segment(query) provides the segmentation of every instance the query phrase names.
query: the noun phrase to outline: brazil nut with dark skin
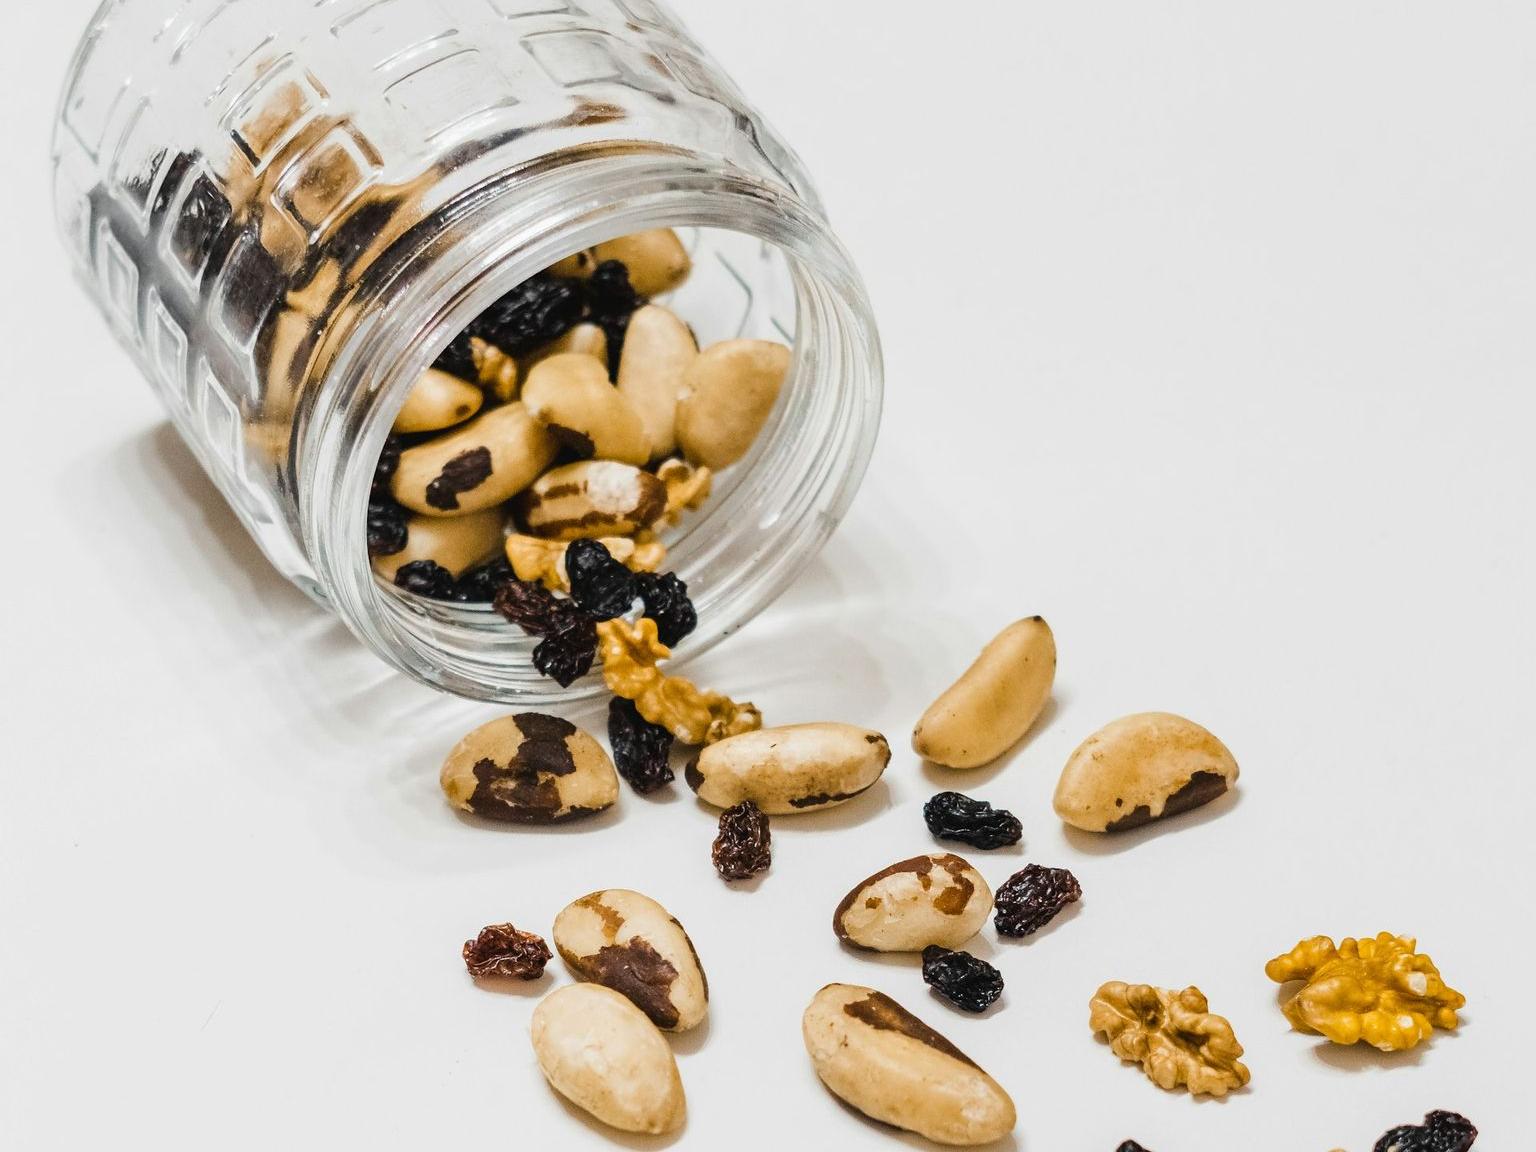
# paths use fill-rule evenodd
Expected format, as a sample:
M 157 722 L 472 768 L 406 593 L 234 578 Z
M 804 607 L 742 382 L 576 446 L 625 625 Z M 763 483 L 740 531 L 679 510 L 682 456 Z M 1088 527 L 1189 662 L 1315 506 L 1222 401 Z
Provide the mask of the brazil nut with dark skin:
M 491 410 L 439 436 L 405 450 L 390 483 L 393 496 L 400 504 L 422 515 L 439 516 L 465 515 L 504 503 L 532 484 L 554 459 L 559 447 L 551 433 L 521 403 L 511 403 Z
M 841 723 L 811 723 L 763 729 L 734 736 L 705 747 L 686 767 L 685 780 L 704 802 L 725 809 L 750 799 L 767 815 L 787 815 L 816 810 L 847 801 L 874 786 L 890 760 L 890 747 L 881 733 Z
M 963 858 L 950 853 L 916 856 L 896 863 L 872 875 L 850 890 L 833 913 L 833 928 L 840 940 L 854 947 L 873 951 L 919 951 L 932 944 L 954 949 L 974 937 L 982 927 L 993 906 L 992 893 L 983 876 Z
M 525 713 L 489 722 L 465 737 L 448 756 L 441 773 L 442 788 L 452 806 L 484 818 L 513 823 L 553 824 L 592 815 L 613 805 L 618 795 L 617 775 L 607 754 L 594 738 L 561 718 L 534 713 Z

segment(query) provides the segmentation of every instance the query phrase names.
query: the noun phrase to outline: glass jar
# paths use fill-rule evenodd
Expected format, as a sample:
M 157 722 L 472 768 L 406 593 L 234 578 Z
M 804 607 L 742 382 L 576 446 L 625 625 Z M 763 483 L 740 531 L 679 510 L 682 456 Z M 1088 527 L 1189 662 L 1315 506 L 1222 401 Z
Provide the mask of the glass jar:
M 763 609 L 800 571 L 840 521 L 862 478 L 878 428 L 882 378 L 879 345 L 864 289 L 799 162 L 673 16 L 648 0 L 110 0 L 99 8 L 69 69 L 53 148 L 57 217 L 84 281 L 208 473 L 277 569 L 340 617 L 378 655 L 416 678 L 464 696 L 528 705 L 594 692 L 596 676 L 561 691 L 530 667 L 531 641 L 485 607 L 421 601 L 375 579 L 366 552 L 366 507 L 375 461 L 410 385 L 473 316 L 532 274 L 599 241 L 649 228 L 675 227 L 692 249 L 695 274 L 668 302 L 707 342 L 741 335 L 792 341 L 796 354 L 777 408 L 750 456 L 719 479 L 713 500 L 671 540 L 669 565 L 691 584 L 702 625 L 678 650 L 679 661 L 704 651 Z

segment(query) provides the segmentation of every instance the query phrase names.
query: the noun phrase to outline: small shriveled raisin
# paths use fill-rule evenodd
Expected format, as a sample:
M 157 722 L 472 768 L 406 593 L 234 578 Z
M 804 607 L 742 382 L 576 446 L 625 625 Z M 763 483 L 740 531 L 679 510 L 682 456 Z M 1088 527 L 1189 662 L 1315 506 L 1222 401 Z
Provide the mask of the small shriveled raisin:
M 603 329 L 607 340 L 610 375 L 616 374 L 631 315 L 645 302 L 632 288 L 627 266 L 620 261 L 610 260 L 599 264 L 585 283 L 590 321 Z
M 1067 905 L 1081 899 L 1082 891 L 1078 881 L 1069 870 L 1030 864 L 1010 877 L 995 893 L 995 927 L 1001 935 L 1023 937 L 1037 932 L 1058 915 Z
M 992 849 L 1018 843 L 1022 836 L 1022 823 L 1009 811 L 995 808 L 988 802 L 976 800 L 954 791 L 936 793 L 924 806 L 924 817 L 928 827 L 935 837 L 963 842 L 979 849 Z
M 562 616 L 534 649 L 532 658 L 535 668 L 542 674 L 553 679 L 563 688 L 568 687 L 590 671 L 595 661 L 598 645 L 597 622 L 590 616 L 578 610 Z
M 982 1012 L 999 998 L 1004 988 L 1003 976 L 997 968 L 967 952 L 948 949 L 938 945 L 929 945 L 922 952 L 922 973 L 924 981 L 940 995 L 964 1011 L 975 1013 Z
M 1117 1148 L 1116 1152 L 1150 1152 L 1134 1140 L 1126 1140 Z
M 569 601 L 561 600 L 541 584 L 518 580 L 503 584 L 497 591 L 492 603 L 498 613 L 530 635 L 543 636 L 552 631 L 558 622 L 568 616 L 574 607 Z
M 554 277 L 541 273 L 529 279 L 494 303 L 469 326 L 468 333 L 490 342 L 512 357 L 521 357 L 557 339 L 582 320 L 586 309 L 586 291 L 580 282 Z
M 515 573 L 508 559 L 501 558 L 476 568 L 463 575 L 456 583 L 453 595 L 455 602 L 491 604 L 502 584 L 516 579 Z
M 370 557 L 382 557 L 396 555 L 404 549 L 408 541 L 408 529 L 405 510 L 391 500 L 377 498 L 369 502 L 367 516 L 367 546 Z
M 578 607 L 598 620 L 611 619 L 628 613 L 637 597 L 635 574 L 623 564 L 613 558 L 606 546 L 597 540 L 581 539 L 570 543 L 564 557 L 572 598 Z
M 1478 1131 L 1472 1123 L 1459 1114 L 1437 1110 L 1426 1115 L 1422 1125 L 1405 1125 L 1394 1128 L 1383 1135 L 1374 1146 L 1373 1152 L 1467 1152 L 1475 1142 Z
M 403 439 L 396 435 L 391 435 L 385 441 L 376 465 L 372 486 L 372 499 L 390 499 L 390 482 L 398 468 L 405 445 Z
M 675 738 L 670 731 L 643 719 L 632 701 L 615 696 L 610 702 L 608 731 L 616 770 L 638 793 L 645 794 L 653 792 L 673 781 L 675 777 L 668 761 Z
M 454 338 L 438 357 L 433 366 L 438 370 L 446 372 L 466 381 L 473 383 L 478 382 L 478 372 L 473 351 L 471 334 L 467 329 Z
M 689 597 L 687 584 L 674 574 L 642 573 L 635 574 L 634 587 L 644 606 L 642 614 L 656 622 L 660 642 L 669 648 L 674 647 L 695 630 L 698 623 L 697 613 Z
M 744 880 L 770 867 L 772 858 L 770 825 L 767 817 L 752 800 L 746 800 L 722 812 L 719 818 L 719 831 L 712 847 L 712 860 L 717 871 L 724 880 Z
M 395 584 L 403 590 L 431 599 L 446 600 L 452 598 L 455 582 L 450 571 L 432 560 L 420 560 L 402 566 L 395 575 Z
M 464 943 L 462 954 L 469 973 L 476 978 L 492 976 L 511 977 L 530 981 L 540 978 L 552 955 L 544 940 L 536 934 L 519 930 L 512 923 L 485 927 L 475 939 Z

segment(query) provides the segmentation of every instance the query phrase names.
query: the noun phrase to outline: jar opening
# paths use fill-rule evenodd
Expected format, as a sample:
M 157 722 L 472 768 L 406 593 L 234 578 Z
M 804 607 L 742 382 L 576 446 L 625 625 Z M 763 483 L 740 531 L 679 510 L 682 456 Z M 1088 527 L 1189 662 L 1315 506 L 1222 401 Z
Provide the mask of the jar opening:
M 334 362 L 325 393 L 336 399 L 313 419 L 301 458 L 304 530 L 328 594 L 348 626 L 386 660 L 412 675 L 462 696 L 526 705 L 578 700 L 602 690 L 599 671 L 564 690 L 532 668 L 534 640 L 484 606 L 432 601 L 403 593 L 377 579 L 366 556 L 366 510 L 375 462 L 408 389 L 447 344 L 495 299 L 558 260 L 602 241 L 650 228 L 674 227 L 693 251 L 695 274 L 671 296 L 659 298 L 697 329 L 701 345 L 738 336 L 781 340 L 795 349 L 789 375 L 772 416 L 749 456 L 718 477 L 714 497 L 663 538 L 671 550 L 666 567 L 688 581 L 700 618 L 699 630 L 677 647 L 677 664 L 706 651 L 772 602 L 813 556 L 843 515 L 863 476 L 879 425 L 881 355 L 861 285 L 849 260 L 815 213 L 782 189 L 719 169 L 719 164 L 677 154 L 639 154 L 628 148 L 622 154 L 584 158 L 478 192 L 465 211 L 377 291 L 375 308 Z

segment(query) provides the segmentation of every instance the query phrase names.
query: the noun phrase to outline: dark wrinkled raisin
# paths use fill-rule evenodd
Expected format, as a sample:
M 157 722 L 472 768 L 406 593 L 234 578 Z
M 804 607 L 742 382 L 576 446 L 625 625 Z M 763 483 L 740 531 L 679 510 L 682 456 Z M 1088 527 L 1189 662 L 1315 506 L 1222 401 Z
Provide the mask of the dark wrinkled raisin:
M 451 374 L 471 383 L 478 382 L 478 371 L 472 349 L 472 334 L 468 331 L 464 331 L 454 338 L 438 357 L 433 366 L 437 369 Z
M 466 603 L 491 603 L 502 584 L 516 579 L 512 566 L 506 559 L 502 558 L 473 569 L 462 576 L 456 583 L 453 595 L 455 601 Z
M 635 588 L 644 605 L 643 614 L 657 623 L 659 641 L 670 648 L 674 647 L 695 630 L 698 623 L 697 613 L 689 597 L 687 584 L 674 574 L 637 573 L 635 577 Z
M 1001 935 L 1021 937 L 1035 933 L 1057 916 L 1067 905 L 1080 899 L 1082 891 L 1078 881 L 1069 870 L 1030 864 L 1012 876 L 995 893 L 995 927 Z
M 577 606 L 599 620 L 609 620 L 627 613 L 637 597 L 635 574 L 612 556 L 606 546 L 597 540 L 583 539 L 569 543 L 565 556 L 565 562 L 572 598 Z
M 995 808 L 988 802 L 976 800 L 954 791 L 947 791 L 934 795 L 924 806 L 924 818 L 930 831 L 936 838 L 960 841 L 980 849 L 992 849 L 1018 843 L 1022 836 L 1022 823 L 1009 811 Z
M 402 566 L 396 573 L 395 584 L 403 590 L 431 599 L 445 600 L 451 598 L 455 583 L 454 578 L 449 570 L 430 560 L 420 560 Z
M 940 995 L 964 1011 L 975 1013 L 982 1012 L 999 998 L 1004 988 L 1002 973 L 992 965 L 964 951 L 953 951 L 937 945 L 929 945 L 922 952 L 922 978 Z
M 590 671 L 595 661 L 598 645 L 596 622 L 591 616 L 579 611 L 575 611 L 555 621 L 555 625 L 535 648 L 532 657 L 535 668 L 544 675 L 554 679 L 562 688 L 567 687 Z
M 712 847 L 712 860 L 717 871 L 724 880 L 744 880 L 770 867 L 772 858 L 770 825 L 767 816 L 749 799 L 722 812 L 719 818 L 719 831 Z
M 530 981 L 540 978 L 552 955 L 544 940 L 535 934 L 518 930 L 511 923 L 485 927 L 475 939 L 464 943 L 462 954 L 469 973 L 476 978 L 492 976 L 511 977 Z
M 585 283 L 590 321 L 598 325 L 604 330 L 607 341 L 610 375 L 616 374 L 629 321 L 635 311 L 646 302 L 633 290 L 627 266 L 619 261 L 606 261 L 597 266 Z
M 510 622 L 517 625 L 530 635 L 543 636 L 555 629 L 557 623 L 576 609 L 570 602 L 559 598 L 541 584 L 515 580 L 504 584 L 497 590 L 493 602 L 495 609 Z
M 1150 1152 L 1134 1140 L 1126 1140 L 1117 1148 L 1116 1152 Z
M 675 737 L 667 729 L 645 721 L 632 701 L 615 696 L 610 702 L 608 729 L 615 765 L 619 774 L 640 794 L 651 793 L 673 781 L 674 775 L 668 762 Z
M 1464 1117 L 1454 1113 L 1439 1110 L 1426 1114 L 1423 1125 L 1405 1125 L 1394 1128 L 1383 1135 L 1374 1146 L 1374 1152 L 1465 1152 L 1472 1147 L 1478 1134 L 1476 1127 Z
M 542 273 L 529 279 L 498 300 L 470 325 L 468 333 L 486 340 L 514 358 L 523 356 L 557 339 L 583 319 L 587 305 L 587 293 L 581 282 L 554 277 Z
M 408 538 L 406 513 L 400 506 L 387 499 L 376 499 L 369 502 L 367 517 L 367 545 L 369 556 L 376 557 L 396 555 L 405 548 Z
M 398 436 L 392 435 L 386 439 L 377 462 L 372 487 L 373 498 L 390 498 L 390 482 L 398 468 L 405 442 Z

